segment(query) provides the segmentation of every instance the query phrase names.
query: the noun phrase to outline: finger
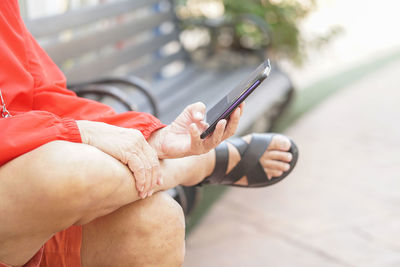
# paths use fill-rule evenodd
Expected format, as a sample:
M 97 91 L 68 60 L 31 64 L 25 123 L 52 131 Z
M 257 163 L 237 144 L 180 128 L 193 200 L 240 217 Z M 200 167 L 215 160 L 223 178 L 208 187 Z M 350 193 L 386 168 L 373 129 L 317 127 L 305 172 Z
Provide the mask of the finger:
M 150 190 L 148 194 L 149 197 L 153 195 L 154 191 L 155 190 Z
M 205 131 L 209 126 L 209 124 L 204 121 L 198 121 L 193 123 L 197 124 L 196 125 L 197 129 L 201 132 Z
M 208 124 L 206 122 L 202 121 L 197 121 L 199 122 L 193 122 L 193 125 L 194 123 L 196 127 L 199 132 L 203 132 L 204 131 L 208 128 Z
M 244 101 L 239 105 L 240 111 L 240 116 L 242 116 L 244 109 L 244 108 L 246 105 L 245 101 Z
M 207 122 L 203 121 L 200 122 L 202 126 L 208 128 L 209 126 L 209 124 Z
M 143 151 L 145 155 L 146 156 L 150 166 L 150 177 L 149 177 L 151 182 L 150 185 L 149 194 L 151 197 L 152 193 L 151 192 L 157 184 L 160 177 L 160 166 L 158 158 L 156 153 L 152 147 L 146 142 L 143 148 Z
M 228 122 L 224 119 L 218 122 L 214 131 L 212 135 L 204 141 L 204 146 L 206 149 L 208 151 L 214 148 L 220 143 L 221 143 L 224 133 L 227 123 Z
M 204 120 L 205 113 L 206 107 L 203 102 L 198 102 L 188 106 L 190 113 L 192 117 L 195 121 L 200 121 Z
M 162 176 L 159 176 L 157 183 L 157 185 L 162 186 L 163 184 L 163 180 Z
M 241 109 L 238 107 L 231 115 L 226 127 L 223 137 L 223 141 L 233 135 L 236 131 L 239 123 L 240 117 Z
M 200 137 L 200 133 L 196 125 L 197 124 L 191 123 L 189 131 L 190 129 L 191 143 L 191 149 L 192 153 L 198 154 L 202 153 L 202 149 L 201 145 L 202 141 Z
M 145 183 L 143 192 L 147 193 L 148 194 L 151 189 L 152 183 L 152 172 L 151 163 L 149 158 L 145 153 L 143 147 L 142 149 L 138 151 L 138 155 L 141 159 L 143 163 L 144 167 L 145 175 Z
M 288 163 L 283 162 L 275 160 L 265 160 L 262 162 L 262 166 L 265 168 L 278 170 L 284 172 L 289 170 L 290 166 Z
M 205 131 L 209 126 L 209 124 L 204 121 L 201 121 L 197 124 L 196 125 L 201 132 Z
M 143 164 L 141 159 L 135 154 L 132 154 L 128 160 L 128 166 L 131 171 L 132 171 L 135 179 L 136 187 L 139 193 L 139 194 L 141 198 L 144 192 L 146 178 L 145 177 L 145 168 Z
M 145 198 L 145 194 L 147 194 L 149 190 L 150 184 L 149 178 L 150 174 L 150 166 L 145 155 L 142 150 L 142 148 L 140 148 L 132 154 L 135 154 L 137 158 L 137 162 L 140 162 L 140 166 L 141 167 L 136 170 L 140 176 L 140 180 L 141 186 L 140 196 L 141 198 Z
M 158 185 L 160 182 L 161 174 L 160 169 L 160 165 L 158 159 L 158 158 L 155 152 L 153 152 L 152 159 L 153 157 L 153 161 L 151 165 L 152 167 L 152 181 L 151 190 L 153 191 L 156 185 Z

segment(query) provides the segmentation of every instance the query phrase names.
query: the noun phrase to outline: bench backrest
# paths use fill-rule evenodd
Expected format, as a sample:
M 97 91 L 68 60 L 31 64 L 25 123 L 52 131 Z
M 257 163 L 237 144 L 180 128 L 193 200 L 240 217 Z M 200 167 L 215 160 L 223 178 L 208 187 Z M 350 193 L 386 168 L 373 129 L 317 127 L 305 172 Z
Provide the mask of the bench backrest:
M 133 74 L 146 79 L 151 80 L 163 74 L 168 65 L 179 62 L 183 64 L 187 60 L 187 56 L 179 41 L 179 32 L 172 2 L 167 0 L 120 0 L 69 11 L 63 14 L 30 20 L 26 20 L 27 27 L 56 63 L 65 73 L 70 83 L 76 83 L 96 79 L 104 76 Z

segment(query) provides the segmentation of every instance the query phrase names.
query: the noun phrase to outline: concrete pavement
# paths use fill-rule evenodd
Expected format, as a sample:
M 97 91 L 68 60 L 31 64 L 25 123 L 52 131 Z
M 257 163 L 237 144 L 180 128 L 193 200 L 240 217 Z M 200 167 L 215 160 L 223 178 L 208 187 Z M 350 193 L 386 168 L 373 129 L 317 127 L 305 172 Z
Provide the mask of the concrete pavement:
M 303 267 L 337 267 L 341 266 L 390 267 L 400 266 L 400 77 L 400 61 L 396 61 L 340 91 L 304 116 L 285 132 L 295 140 L 300 150 L 299 162 L 293 173 L 284 181 L 268 188 L 247 190 L 232 188 L 213 207 L 200 224 L 187 239 L 187 254 L 184 267 L 237 267 L 242 266 Z

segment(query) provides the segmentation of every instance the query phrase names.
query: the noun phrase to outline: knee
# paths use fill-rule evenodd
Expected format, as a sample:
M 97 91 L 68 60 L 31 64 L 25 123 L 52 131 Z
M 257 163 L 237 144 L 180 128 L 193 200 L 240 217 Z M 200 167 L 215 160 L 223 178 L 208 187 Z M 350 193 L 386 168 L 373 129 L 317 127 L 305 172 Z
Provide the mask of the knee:
M 154 231 L 154 229 L 160 229 L 163 231 L 169 232 L 184 233 L 185 229 L 185 220 L 183 211 L 181 206 L 171 197 L 166 193 L 160 192 L 140 203 L 143 211 L 141 214 L 142 215 L 143 225 L 149 231 Z
M 184 213 L 181 206 L 171 197 L 166 193 L 158 193 L 154 199 L 155 205 L 161 205 L 157 208 L 159 213 L 157 221 L 154 226 L 161 227 L 156 229 L 163 229 L 163 237 L 166 243 L 164 251 L 162 251 L 161 255 L 170 254 L 165 259 L 164 257 L 165 262 L 169 262 L 166 266 L 182 266 L 184 261 L 185 253 L 185 220 Z
M 120 163 L 110 156 L 91 146 L 63 141 L 54 141 L 39 148 L 36 152 L 38 157 L 28 162 L 30 170 L 34 177 L 31 181 L 34 191 L 41 192 L 41 199 L 50 203 L 54 203 L 59 206 L 61 202 L 66 210 L 74 211 L 77 215 L 104 198 L 113 190 L 113 184 L 118 183 L 118 179 L 112 179 L 116 172 L 116 168 L 121 168 Z
M 165 193 L 156 193 L 151 197 L 131 203 L 111 213 L 83 226 L 83 260 L 90 262 L 92 266 L 182 266 L 185 252 L 185 245 L 184 241 L 185 233 L 185 228 L 183 212 L 179 205 L 170 197 Z M 110 251 L 110 253 L 102 257 L 97 251 Z
M 139 237 L 155 253 L 155 259 L 158 258 L 159 262 L 168 262 L 168 266 L 181 266 L 183 263 L 185 252 L 185 222 L 183 210 L 179 204 L 172 198 L 168 194 L 160 192 L 147 199 L 136 202 L 132 205 L 131 221 L 133 230 L 134 229 L 135 240 Z

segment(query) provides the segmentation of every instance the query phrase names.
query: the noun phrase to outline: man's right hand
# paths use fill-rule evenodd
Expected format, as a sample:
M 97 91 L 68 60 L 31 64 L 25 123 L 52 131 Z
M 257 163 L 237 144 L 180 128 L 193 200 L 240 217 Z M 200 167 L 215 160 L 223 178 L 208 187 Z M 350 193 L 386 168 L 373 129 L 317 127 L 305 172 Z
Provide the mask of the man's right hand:
M 97 148 L 119 160 L 123 163 L 127 165 L 134 175 L 137 189 L 141 198 L 144 198 L 153 194 L 153 189 L 156 184 L 161 185 L 162 181 L 159 162 L 157 154 L 154 150 L 148 143 L 140 131 L 133 129 L 129 129 L 115 126 L 100 122 L 84 121 L 76 121 L 81 134 L 82 142 L 86 144 L 91 145 Z

